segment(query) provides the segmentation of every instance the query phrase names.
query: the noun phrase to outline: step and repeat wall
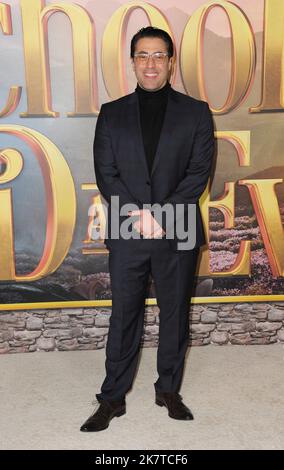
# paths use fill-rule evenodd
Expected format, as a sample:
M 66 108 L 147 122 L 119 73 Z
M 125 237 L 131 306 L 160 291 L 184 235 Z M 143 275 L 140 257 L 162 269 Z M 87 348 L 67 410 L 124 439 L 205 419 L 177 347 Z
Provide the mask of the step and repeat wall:
M 93 142 L 97 118 L 101 104 L 135 91 L 136 83 L 130 60 L 130 40 L 139 28 L 150 24 L 165 29 L 173 39 L 177 53 L 171 83 L 176 90 L 208 102 L 214 116 L 217 153 L 213 175 L 201 199 L 202 214 L 209 244 L 201 253 L 191 314 L 191 343 L 195 345 L 213 344 L 267 344 L 284 341 L 284 236 L 283 231 L 284 195 L 284 78 L 283 74 L 284 30 L 284 2 L 280 0 L 237 0 L 233 1 L 173 0 L 134 1 L 106 0 L 47 1 L 43 0 L 8 0 L 0 3 L 0 332 L 0 352 L 82 349 L 97 349 L 105 346 L 111 309 L 111 292 L 108 268 L 108 251 L 103 242 L 106 221 L 101 196 L 97 189 L 93 161 Z M 155 298 L 155 287 L 150 278 L 145 320 L 144 346 L 156 346 L 158 341 L 159 313 Z

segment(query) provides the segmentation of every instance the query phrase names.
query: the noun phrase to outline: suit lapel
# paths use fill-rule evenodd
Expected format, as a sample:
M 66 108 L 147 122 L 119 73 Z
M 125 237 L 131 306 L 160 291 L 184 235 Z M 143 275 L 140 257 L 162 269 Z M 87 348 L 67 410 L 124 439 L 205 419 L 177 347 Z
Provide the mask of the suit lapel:
M 176 111 L 177 107 L 176 91 L 170 88 L 164 119 L 158 144 L 152 167 L 151 175 L 150 176 L 144 147 L 140 119 L 139 103 L 137 93 L 135 92 L 129 95 L 129 99 L 127 111 L 127 129 L 130 130 L 130 134 L 134 140 L 135 147 L 137 151 L 137 155 L 142 165 L 148 179 L 152 176 L 157 167 L 162 155 L 167 152 L 169 142 L 174 133 L 174 129 L 177 124 L 177 115 Z
M 145 153 L 143 140 L 140 119 L 139 105 L 137 93 L 135 92 L 129 95 L 129 101 L 127 111 L 127 118 L 128 120 L 126 128 L 130 137 L 134 140 L 134 148 L 136 149 L 138 158 L 139 159 L 144 171 L 146 174 L 147 179 L 150 179 L 149 171 Z M 138 172 L 139 170 L 137 166 Z

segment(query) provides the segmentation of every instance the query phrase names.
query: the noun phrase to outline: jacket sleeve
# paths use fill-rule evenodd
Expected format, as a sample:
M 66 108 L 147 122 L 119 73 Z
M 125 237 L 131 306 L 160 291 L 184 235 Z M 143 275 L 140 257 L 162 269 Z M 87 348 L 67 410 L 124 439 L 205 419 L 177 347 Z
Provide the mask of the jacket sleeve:
M 199 122 L 194 139 L 193 147 L 186 170 L 184 178 L 179 183 L 174 191 L 167 198 L 162 201 L 162 206 L 165 204 L 169 204 L 173 205 L 175 210 L 177 204 L 184 204 L 187 211 L 187 204 L 196 204 L 204 191 L 210 175 L 214 152 L 214 130 L 212 116 L 207 103 L 204 102 Z M 163 222 L 163 229 L 166 230 L 167 226 Z
M 94 163 L 97 185 L 102 195 L 109 204 L 111 203 L 111 196 L 119 196 L 119 205 L 114 207 L 114 208 L 119 210 L 124 204 L 131 203 L 136 204 L 139 208 L 142 204 L 134 198 L 121 178 L 116 163 L 106 118 L 104 105 L 102 105 L 100 113 L 97 119 L 93 149 Z M 112 199 L 112 207 L 114 201 Z

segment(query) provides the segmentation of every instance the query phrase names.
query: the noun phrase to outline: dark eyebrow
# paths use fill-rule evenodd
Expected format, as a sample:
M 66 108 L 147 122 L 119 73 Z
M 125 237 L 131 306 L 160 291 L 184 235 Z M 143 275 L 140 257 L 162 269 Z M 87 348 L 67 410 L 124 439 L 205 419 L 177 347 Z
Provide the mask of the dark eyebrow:
M 147 53 L 149 52 L 145 51 L 141 50 L 143 51 L 137 51 L 137 53 L 142 53 L 149 54 Z M 155 51 L 152 53 L 163 53 L 167 51 L 165 51 Z

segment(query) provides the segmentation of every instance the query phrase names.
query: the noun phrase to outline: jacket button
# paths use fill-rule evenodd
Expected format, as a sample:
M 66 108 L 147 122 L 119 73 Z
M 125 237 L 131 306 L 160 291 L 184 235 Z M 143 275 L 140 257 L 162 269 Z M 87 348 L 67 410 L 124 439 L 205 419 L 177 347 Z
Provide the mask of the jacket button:
M 146 184 L 150 186 L 151 182 L 150 184 L 150 181 L 147 181 Z

